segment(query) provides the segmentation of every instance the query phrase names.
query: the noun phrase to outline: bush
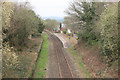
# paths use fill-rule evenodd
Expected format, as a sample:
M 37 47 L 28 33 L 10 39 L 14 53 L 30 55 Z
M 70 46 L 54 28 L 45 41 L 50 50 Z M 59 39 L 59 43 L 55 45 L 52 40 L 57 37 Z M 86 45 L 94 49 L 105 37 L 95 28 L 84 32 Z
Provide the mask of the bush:
M 100 26 L 101 32 L 101 41 L 100 39 L 101 45 L 101 54 L 105 55 L 108 63 L 112 62 L 118 59 L 118 45 L 117 47 L 118 41 L 118 24 L 117 26 L 118 20 L 118 8 L 117 10 L 118 6 L 115 4 L 111 4 L 113 5 L 108 6 L 105 10 L 101 16 L 100 23 L 101 28 Z
M 37 37 L 41 36 L 41 33 L 36 33 L 32 34 L 33 37 Z
M 66 32 L 68 31 L 63 31 L 64 34 L 68 33 Z
M 38 36 L 40 36 L 40 32 L 41 33 L 43 31 L 44 27 L 41 20 L 34 12 L 34 11 L 31 10 L 26 3 L 14 4 L 13 2 L 9 2 L 5 1 L 6 2 L 2 2 L 2 10 L 1 9 L 0 11 L 2 11 L 2 35 L 3 40 L 2 53 L 2 63 L 3 61 L 2 68 L 2 77 L 5 78 L 16 78 L 16 77 L 18 78 L 23 76 L 21 74 L 25 75 L 26 70 L 28 70 L 28 68 L 24 69 L 26 68 L 23 68 L 27 66 L 22 66 L 20 68 L 20 62 L 23 65 L 22 61 L 25 62 L 23 61 L 25 60 L 20 60 L 20 58 L 22 59 L 23 57 L 23 56 L 21 57 L 16 53 L 18 49 L 18 51 L 23 51 L 23 47 L 24 48 L 26 44 L 25 41 L 28 42 L 30 41 L 27 41 L 29 35 L 32 35 L 30 34 L 34 33 Z M 31 62 L 32 61 L 27 61 L 27 63 Z M 24 71 L 24 72 L 22 71 L 23 69 Z M 38 32 L 39 34 L 37 34 Z
M 5 77 L 3 78 L 7 77 L 6 78 L 10 77 L 9 78 L 14 76 L 12 75 L 10 75 L 12 71 L 15 73 L 14 70 L 17 66 L 18 62 L 19 63 L 17 54 L 14 52 L 13 48 L 10 47 L 8 43 L 4 43 L 2 49 L 2 62 L 3 60 L 2 67 L 2 77 Z
M 11 46 L 19 47 L 23 47 L 24 46 L 24 42 L 28 39 L 28 36 L 32 34 L 33 32 L 35 36 L 40 36 L 40 32 L 41 34 L 44 28 L 43 22 L 42 22 L 41 18 L 40 18 L 36 15 L 34 11 L 32 11 L 29 7 L 28 8 L 26 4 L 22 3 L 20 6 L 16 4 L 13 5 L 14 9 L 13 7 L 13 12 L 12 12 L 10 21 L 9 25 L 11 26 L 7 29 L 8 31 L 7 36 L 9 39 L 9 43 L 10 41 Z
M 92 45 L 98 42 L 98 41 L 94 33 L 93 32 L 89 33 L 91 32 L 85 32 L 85 33 L 81 35 L 83 40 L 87 41 L 89 45 Z M 80 34 L 79 35 L 80 37 Z

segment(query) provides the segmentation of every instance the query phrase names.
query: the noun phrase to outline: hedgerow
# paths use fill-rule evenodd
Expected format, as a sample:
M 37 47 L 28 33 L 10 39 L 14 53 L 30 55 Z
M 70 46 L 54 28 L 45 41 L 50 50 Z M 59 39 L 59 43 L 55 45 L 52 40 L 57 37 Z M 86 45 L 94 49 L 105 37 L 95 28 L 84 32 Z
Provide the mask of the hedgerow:
M 100 22 L 98 23 L 100 23 L 101 37 L 100 41 L 101 43 L 101 54 L 105 55 L 108 63 L 114 61 L 118 59 L 118 8 L 117 4 L 113 4 L 109 6 L 105 9 L 100 18 Z

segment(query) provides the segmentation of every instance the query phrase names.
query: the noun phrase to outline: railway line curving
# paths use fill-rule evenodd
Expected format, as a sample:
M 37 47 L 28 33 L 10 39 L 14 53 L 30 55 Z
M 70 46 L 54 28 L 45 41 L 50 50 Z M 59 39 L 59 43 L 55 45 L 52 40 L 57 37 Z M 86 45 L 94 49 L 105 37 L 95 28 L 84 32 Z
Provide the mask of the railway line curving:
M 59 39 L 53 34 L 48 31 L 44 31 L 48 34 L 50 40 L 53 41 L 53 45 L 56 58 L 57 62 L 58 70 L 60 79 L 61 78 L 74 78 L 74 76 L 70 67 L 70 65 L 67 60 L 67 59 L 64 54 L 65 54 L 65 52 L 62 47 L 63 47 Z

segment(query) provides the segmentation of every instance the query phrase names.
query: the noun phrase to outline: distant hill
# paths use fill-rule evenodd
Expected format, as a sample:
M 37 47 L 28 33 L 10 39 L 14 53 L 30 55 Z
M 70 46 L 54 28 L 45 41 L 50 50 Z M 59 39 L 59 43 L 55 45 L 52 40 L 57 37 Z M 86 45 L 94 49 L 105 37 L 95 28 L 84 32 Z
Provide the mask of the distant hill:
M 64 18 L 62 17 L 43 17 L 41 18 L 45 20 L 48 19 L 54 19 L 58 21 L 58 22 L 62 22 Z

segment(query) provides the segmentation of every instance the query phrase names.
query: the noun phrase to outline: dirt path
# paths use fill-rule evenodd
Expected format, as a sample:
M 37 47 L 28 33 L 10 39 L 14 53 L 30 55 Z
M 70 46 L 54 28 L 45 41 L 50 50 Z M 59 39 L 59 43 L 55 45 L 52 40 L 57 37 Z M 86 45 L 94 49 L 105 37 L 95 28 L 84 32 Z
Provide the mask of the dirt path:
M 49 45 L 49 56 L 48 61 L 49 59 L 47 67 L 47 76 L 45 77 L 50 78 L 75 78 L 76 76 L 75 69 L 74 71 L 74 66 L 71 64 L 73 64 L 68 56 L 66 55 L 67 53 L 64 48 L 63 48 L 61 43 L 59 39 L 53 34 L 52 34 L 49 32 L 47 32 L 50 44 Z

